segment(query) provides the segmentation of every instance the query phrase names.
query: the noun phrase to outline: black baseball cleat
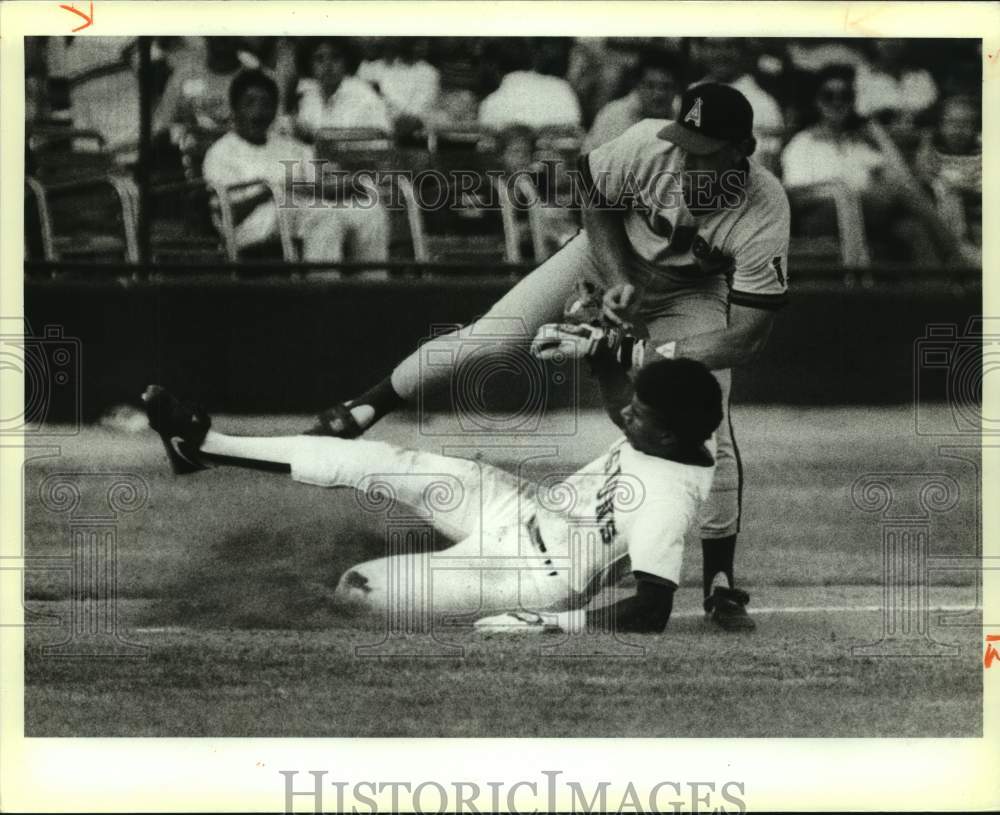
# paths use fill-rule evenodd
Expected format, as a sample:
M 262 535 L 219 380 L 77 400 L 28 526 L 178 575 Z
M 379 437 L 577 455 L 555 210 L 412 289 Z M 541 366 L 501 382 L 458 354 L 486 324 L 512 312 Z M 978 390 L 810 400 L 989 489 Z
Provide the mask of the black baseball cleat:
M 211 425 L 211 420 L 206 412 L 194 404 L 180 401 L 160 385 L 149 385 L 142 396 L 150 427 L 160 435 L 172 469 L 179 476 L 208 468 L 199 458 L 199 449 Z
M 716 586 L 711 595 L 704 600 L 704 609 L 709 620 L 724 630 L 729 631 L 752 631 L 757 626 L 746 610 L 750 598 L 748 593 L 739 589 Z

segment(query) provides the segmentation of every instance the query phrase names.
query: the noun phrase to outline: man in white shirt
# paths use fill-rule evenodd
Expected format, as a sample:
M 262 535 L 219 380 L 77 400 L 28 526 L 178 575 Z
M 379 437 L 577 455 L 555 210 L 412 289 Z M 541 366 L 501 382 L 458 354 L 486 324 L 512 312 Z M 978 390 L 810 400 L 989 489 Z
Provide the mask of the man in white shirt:
M 322 38 L 314 43 L 309 41 L 309 63 L 313 78 L 300 80 L 297 124 L 301 132 L 313 137 L 320 128 L 371 128 L 387 132 L 391 131 L 391 118 L 385 101 L 368 83 L 354 75 L 359 65 L 359 59 L 354 46 L 348 38 Z
M 440 83 L 438 70 L 422 58 L 427 45 L 427 38 L 395 37 L 390 39 L 382 58 L 363 62 L 358 69 L 357 77 L 367 82 L 380 93 L 393 119 L 404 115 L 424 121 L 437 104 Z
M 513 124 L 522 124 L 537 129 L 548 126 L 580 126 L 582 122 L 582 112 L 575 92 L 567 80 L 552 73 L 558 60 L 554 58 L 553 51 L 558 48 L 558 43 L 545 42 L 546 38 L 538 38 L 534 44 L 534 65 L 529 69 L 508 72 L 501 81 L 499 88 L 484 99 L 480 105 L 478 119 L 481 126 L 498 130 Z
M 860 63 L 857 68 L 856 81 L 856 111 L 863 116 L 872 116 L 889 112 L 902 118 L 904 123 L 911 127 L 915 116 L 931 108 L 938 98 L 938 89 L 928 70 L 905 64 L 906 41 L 899 39 L 875 39 L 869 45 L 871 63 Z
M 230 465 L 288 473 L 300 483 L 329 488 L 353 488 L 359 492 L 359 506 L 400 504 L 425 513 L 437 531 L 458 541 L 453 547 L 432 553 L 394 554 L 354 566 L 345 572 L 332 599 L 337 604 L 377 613 L 403 607 L 430 613 L 469 613 L 489 609 L 516 608 L 525 610 L 482 621 L 484 630 L 578 630 L 588 623 L 609 621 L 614 631 L 660 633 L 666 628 L 679 582 L 685 539 L 710 488 L 714 469 L 711 436 L 723 417 L 720 385 L 702 364 L 686 359 L 659 360 L 640 371 L 633 385 L 605 347 L 591 355 L 604 387 L 614 390 L 619 408 L 613 416 L 625 434 L 603 454 L 549 491 L 572 497 L 564 502 L 494 467 L 479 462 L 398 448 L 381 442 L 303 436 L 261 438 L 230 436 L 211 430 L 209 416 L 153 385 L 143 395 L 151 427 L 160 434 L 176 473 L 187 474 L 210 465 Z M 636 579 L 637 593 L 597 612 L 582 610 L 598 592 L 629 571 Z M 587 353 L 586 342 L 572 348 L 571 326 L 566 328 L 554 352 Z M 743 592 L 717 588 L 718 601 L 740 604 Z M 542 341 L 534 349 L 539 356 L 553 349 Z
M 210 147 L 203 164 L 204 178 L 221 194 L 230 185 L 247 184 L 230 195 L 237 246 L 241 249 L 274 241 L 279 234 L 279 218 L 286 219 L 293 236 L 301 240 L 304 260 L 338 262 L 344 258 L 345 245 L 349 239 L 353 248 L 352 258 L 364 261 L 384 260 L 388 253 L 388 227 L 386 212 L 374 198 L 348 198 L 332 203 L 322 202 L 316 174 L 317 166 L 312 148 L 296 140 L 272 132 L 271 127 L 277 115 L 278 89 L 273 79 L 259 71 L 244 71 L 235 78 L 229 90 L 235 128 Z M 272 190 L 277 190 L 277 204 Z

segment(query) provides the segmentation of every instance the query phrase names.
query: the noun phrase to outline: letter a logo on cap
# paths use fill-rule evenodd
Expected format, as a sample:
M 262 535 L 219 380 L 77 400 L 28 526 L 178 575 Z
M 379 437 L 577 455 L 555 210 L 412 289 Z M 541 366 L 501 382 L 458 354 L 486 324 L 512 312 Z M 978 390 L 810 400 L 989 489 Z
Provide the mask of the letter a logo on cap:
M 687 114 L 684 118 L 683 122 L 693 122 L 696 127 L 701 128 L 701 122 L 702 98 L 700 96 L 695 99 L 694 103 Z

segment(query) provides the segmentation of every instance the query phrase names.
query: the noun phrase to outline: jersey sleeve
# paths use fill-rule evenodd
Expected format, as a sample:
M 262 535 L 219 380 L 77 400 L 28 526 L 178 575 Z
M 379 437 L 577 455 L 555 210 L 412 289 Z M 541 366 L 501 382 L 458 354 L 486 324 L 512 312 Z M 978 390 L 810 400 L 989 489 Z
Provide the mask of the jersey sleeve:
M 659 120 L 644 120 L 629 128 L 625 133 L 580 157 L 578 166 L 583 187 L 587 200 L 604 206 L 615 207 L 627 206 L 642 182 L 641 177 L 644 156 L 651 152 L 651 148 L 657 147 L 657 134 L 664 124 Z
M 775 311 L 784 306 L 788 301 L 787 264 L 790 230 L 790 210 L 787 196 L 775 178 L 774 183 L 766 185 L 760 192 L 759 204 L 753 205 L 732 237 L 734 264 L 729 299 L 732 304 Z
M 628 548 L 632 571 L 639 572 L 679 584 L 685 537 L 688 529 L 695 520 L 697 512 L 696 502 L 686 495 L 672 500 L 648 500 L 638 509 L 630 530 Z

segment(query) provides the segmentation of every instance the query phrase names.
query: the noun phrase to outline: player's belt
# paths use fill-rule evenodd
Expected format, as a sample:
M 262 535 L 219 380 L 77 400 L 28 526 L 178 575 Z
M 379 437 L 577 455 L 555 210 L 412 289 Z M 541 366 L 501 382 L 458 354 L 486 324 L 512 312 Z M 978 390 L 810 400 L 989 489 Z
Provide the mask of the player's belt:
M 526 524 L 532 544 L 542 553 L 546 553 L 547 550 L 542 538 L 537 520 L 537 516 L 532 516 Z

